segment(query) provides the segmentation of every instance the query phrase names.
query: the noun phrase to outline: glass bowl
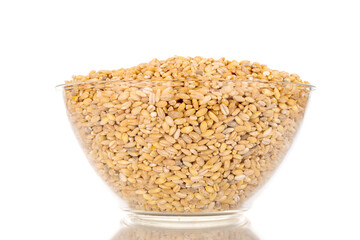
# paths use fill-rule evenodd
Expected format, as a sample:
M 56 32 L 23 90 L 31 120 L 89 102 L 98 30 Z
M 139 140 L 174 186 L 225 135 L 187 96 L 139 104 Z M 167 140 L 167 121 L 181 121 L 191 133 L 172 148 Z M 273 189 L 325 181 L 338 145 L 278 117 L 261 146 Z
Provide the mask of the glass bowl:
M 232 221 L 244 211 L 248 209 L 255 193 L 267 182 L 283 159 L 292 142 L 302 120 L 313 85 L 286 82 L 247 80 L 210 80 L 127 80 L 78 82 L 59 85 L 62 90 L 68 116 L 74 132 L 91 164 L 104 181 L 121 198 L 121 208 L 131 214 L 129 219 L 139 222 L 161 222 L 165 223 L 182 222 L 192 226 L 193 221 L 215 221 L 216 227 L 221 219 Z

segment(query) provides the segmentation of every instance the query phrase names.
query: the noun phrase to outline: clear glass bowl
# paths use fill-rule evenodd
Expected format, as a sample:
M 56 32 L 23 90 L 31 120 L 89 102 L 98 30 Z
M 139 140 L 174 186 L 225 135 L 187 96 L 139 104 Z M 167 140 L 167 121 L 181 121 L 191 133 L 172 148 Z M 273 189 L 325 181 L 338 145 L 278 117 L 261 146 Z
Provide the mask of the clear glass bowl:
M 312 87 L 311 85 L 286 82 L 264 81 L 208 80 L 124 80 L 69 83 L 57 86 L 62 89 L 68 116 L 74 131 L 85 153 L 95 170 L 114 192 L 120 197 L 122 209 L 132 214 L 130 218 L 135 221 L 182 222 L 191 225 L 194 221 L 232 219 L 248 208 L 253 196 L 268 180 L 281 162 L 289 148 L 303 118 Z

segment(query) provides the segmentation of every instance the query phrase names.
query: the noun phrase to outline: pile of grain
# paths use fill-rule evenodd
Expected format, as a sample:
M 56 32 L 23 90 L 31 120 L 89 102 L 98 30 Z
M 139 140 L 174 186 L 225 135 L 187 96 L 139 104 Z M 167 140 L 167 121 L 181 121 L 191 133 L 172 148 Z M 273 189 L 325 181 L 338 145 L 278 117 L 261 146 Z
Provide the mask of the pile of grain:
M 198 57 L 192 58 L 175 57 L 162 61 L 156 60 L 127 69 L 107 71 L 90 72 L 88 76 L 75 76 L 64 88 L 67 111 L 74 130 L 91 162 L 97 171 L 131 208 L 140 210 L 164 212 L 202 212 L 221 211 L 240 208 L 244 202 L 266 181 L 281 161 L 289 146 L 303 117 L 310 89 L 297 75 L 272 70 L 263 65 L 256 63 L 209 59 Z

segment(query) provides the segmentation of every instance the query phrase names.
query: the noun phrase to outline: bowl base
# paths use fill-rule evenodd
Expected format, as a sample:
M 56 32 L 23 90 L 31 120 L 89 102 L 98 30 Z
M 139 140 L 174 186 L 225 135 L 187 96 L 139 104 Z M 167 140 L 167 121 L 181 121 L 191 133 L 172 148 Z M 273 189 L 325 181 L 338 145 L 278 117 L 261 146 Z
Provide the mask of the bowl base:
M 176 214 L 171 214 L 151 212 L 139 211 L 127 211 L 125 218 L 121 221 L 125 224 L 129 226 L 135 226 L 133 225 L 152 227 L 172 229 L 199 229 L 219 227 L 238 225 L 242 225 L 247 223 L 247 219 L 243 215 L 243 211 L 235 210 L 227 211 L 210 213 Z

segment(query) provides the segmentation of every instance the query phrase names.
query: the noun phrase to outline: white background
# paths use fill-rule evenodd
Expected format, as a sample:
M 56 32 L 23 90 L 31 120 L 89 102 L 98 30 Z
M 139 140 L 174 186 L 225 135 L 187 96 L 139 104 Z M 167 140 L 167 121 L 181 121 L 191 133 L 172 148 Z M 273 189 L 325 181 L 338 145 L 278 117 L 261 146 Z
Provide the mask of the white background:
M 176 55 L 249 60 L 267 64 L 271 68 L 296 73 L 316 86 L 301 130 L 292 149 L 277 174 L 246 215 L 252 223 L 254 232 L 263 240 L 295 239 L 360 239 L 359 224 L 360 186 L 360 124 L 359 115 L 360 105 L 359 30 L 360 16 L 357 1 L 224 1 L 186 1 L 69 1 L 11 1 L 0 1 L 0 67 L 1 71 L 0 100 L 0 142 L 0 239 L 110 239 L 120 228 L 121 213 L 117 201 L 91 168 L 76 141 L 66 117 L 60 93 L 55 91 L 54 86 L 70 79 L 73 74 L 87 74 L 90 70 L 113 69 L 132 66 L 149 61 L 153 58 L 164 59 Z

